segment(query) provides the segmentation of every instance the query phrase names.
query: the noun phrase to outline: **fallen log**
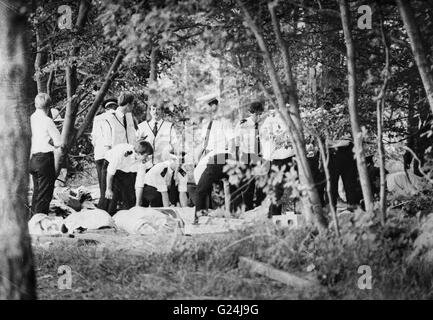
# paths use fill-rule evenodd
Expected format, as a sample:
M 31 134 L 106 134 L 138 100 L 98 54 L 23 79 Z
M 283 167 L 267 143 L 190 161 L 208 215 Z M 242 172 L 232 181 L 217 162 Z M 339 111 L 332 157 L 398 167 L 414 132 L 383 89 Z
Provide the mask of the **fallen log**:
M 239 267 L 244 268 L 248 270 L 252 273 L 256 273 L 285 284 L 289 286 L 298 288 L 303 289 L 307 289 L 318 288 L 320 285 L 317 280 L 301 278 L 301 277 L 276 269 L 264 263 L 260 262 L 244 257 L 239 257 Z

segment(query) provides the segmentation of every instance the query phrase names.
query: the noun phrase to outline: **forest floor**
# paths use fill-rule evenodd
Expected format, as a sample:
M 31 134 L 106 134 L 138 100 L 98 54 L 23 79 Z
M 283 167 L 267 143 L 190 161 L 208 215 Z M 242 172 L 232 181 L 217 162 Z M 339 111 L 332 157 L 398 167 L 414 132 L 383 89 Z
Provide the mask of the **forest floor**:
M 420 226 L 420 217 L 411 213 L 424 207 L 423 215 L 427 217 L 433 210 L 432 193 L 412 199 L 410 209 L 390 210 L 387 224 L 381 227 L 376 217 L 370 217 L 362 211 L 352 213 L 339 209 L 341 237 L 336 237 L 331 226 L 326 233 L 320 234 L 313 228 L 306 226 L 295 229 L 279 226 L 269 221 L 232 232 L 221 233 L 184 235 L 134 236 L 111 229 L 85 232 L 71 237 L 40 237 L 33 240 L 33 247 L 39 299 L 238 299 L 433 299 L 433 277 L 431 266 L 425 264 L 419 258 L 409 263 L 408 258 L 416 247 L 414 242 L 423 232 Z M 286 274 L 315 281 L 315 285 L 310 288 L 289 285 L 251 271 L 240 263 L 244 257 L 261 262 Z M 360 272 L 360 266 L 371 270 L 371 286 L 364 287 L 365 281 Z M 66 274 L 61 273 L 62 268 L 71 271 L 70 286 Z M 81 185 L 79 180 L 74 186 Z M 429 244 L 433 251 L 433 242 Z

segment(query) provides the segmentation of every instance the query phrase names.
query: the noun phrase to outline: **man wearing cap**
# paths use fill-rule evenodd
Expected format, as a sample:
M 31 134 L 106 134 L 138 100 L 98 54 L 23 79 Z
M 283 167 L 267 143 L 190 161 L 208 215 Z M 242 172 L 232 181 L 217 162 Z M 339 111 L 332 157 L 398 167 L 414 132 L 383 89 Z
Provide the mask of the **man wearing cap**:
M 35 99 L 35 104 L 36 110 L 30 117 L 32 134 L 31 143 L 31 147 L 30 172 L 33 179 L 32 214 L 41 213 L 48 214 L 49 210 L 49 206 L 52 199 L 56 177 L 54 158 L 54 150 L 61 147 L 61 138 L 60 133 L 55 125 L 53 120 L 47 115 L 50 109 L 51 100 L 48 94 L 44 93 L 39 93 Z
M 252 210 L 256 204 L 256 206 L 260 205 L 264 198 L 264 195 L 260 188 L 256 188 L 256 182 L 255 178 L 250 176 L 247 180 L 246 174 L 246 170 L 252 171 L 254 167 L 262 162 L 262 144 L 260 140 L 260 118 L 264 111 L 264 107 L 262 101 L 254 101 L 248 105 L 248 117 L 240 120 L 235 129 L 235 141 L 237 157 L 242 166 L 245 166 L 240 184 L 233 196 L 233 206 L 235 210 L 243 203 L 245 206 L 245 210 Z M 254 203 L 254 196 L 256 196 L 256 203 Z
M 105 198 L 106 182 L 106 177 L 103 172 L 107 165 L 105 158 L 105 153 L 112 148 L 112 140 L 110 127 L 108 121 L 108 117 L 113 115 L 114 111 L 117 107 L 117 100 L 113 99 L 108 99 L 102 104 L 103 112 L 98 115 L 94 118 L 91 136 L 92 143 L 94 148 L 94 156 L 98 178 L 99 187 L 100 191 L 100 199 L 98 203 L 98 207 L 102 207 Z
M 163 161 L 156 164 L 146 172 L 145 170 L 138 173 L 135 185 L 136 195 L 136 206 L 153 207 L 169 207 L 170 203 L 168 191 L 173 180 L 172 177 L 175 176 L 178 183 L 178 189 L 181 195 L 186 195 L 187 189 L 187 183 L 188 179 L 185 172 L 180 167 L 179 159 L 173 154 L 168 155 L 168 160 Z
M 197 185 L 194 200 L 196 206 L 195 211 L 195 223 L 197 223 L 199 215 L 205 214 L 209 207 L 209 197 L 214 183 L 219 183 L 224 179 L 229 179 L 223 169 L 226 164 L 228 159 L 234 159 L 234 135 L 232 127 L 230 123 L 227 119 L 212 119 L 212 116 L 217 113 L 218 101 L 215 97 L 207 101 L 210 108 L 209 113 L 210 117 L 209 121 L 204 124 L 202 132 L 203 142 L 201 154 L 201 158 L 194 171 L 194 177 Z
M 150 119 L 144 121 L 138 125 L 137 136 L 139 138 L 145 139 L 152 144 L 155 152 L 152 158 L 152 166 L 163 161 L 163 157 L 177 148 L 178 140 L 177 133 L 172 123 L 164 118 L 163 107 L 160 105 L 152 104 L 149 109 Z
M 105 202 L 106 207 L 100 209 L 106 210 L 111 215 L 116 213 L 119 202 L 121 209 L 127 210 L 134 206 L 136 202 L 134 189 L 137 173 L 145 171 L 145 164 L 150 156 L 153 154 L 153 149 L 149 142 L 142 140 L 137 140 L 134 145 L 123 143 L 117 145 L 106 153 L 105 157 L 108 163 L 107 170 L 107 176 L 105 197 L 108 201 Z
M 128 144 L 134 144 L 136 140 L 136 134 L 132 112 L 131 114 L 134 98 L 130 93 L 122 93 L 117 100 L 116 109 L 114 112 L 107 112 L 104 117 L 103 136 L 104 146 L 105 152 L 115 147 L 116 145 L 125 143 Z M 107 179 L 107 169 L 108 163 L 104 160 L 101 171 L 101 181 L 104 183 Z M 108 208 L 107 198 L 103 196 L 105 191 L 102 191 L 98 205 L 98 208 Z M 113 106 L 110 100 L 109 102 L 108 101 L 109 106 Z M 106 186 L 103 186 L 106 190 Z

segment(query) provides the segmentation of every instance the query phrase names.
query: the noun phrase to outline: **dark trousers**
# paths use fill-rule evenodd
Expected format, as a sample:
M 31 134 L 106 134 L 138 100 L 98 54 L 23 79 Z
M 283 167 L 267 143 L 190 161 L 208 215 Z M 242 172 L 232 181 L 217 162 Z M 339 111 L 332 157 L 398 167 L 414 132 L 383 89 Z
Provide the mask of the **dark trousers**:
M 228 179 L 227 174 L 223 172 L 224 167 L 229 156 L 228 154 L 218 154 L 211 158 L 210 158 L 206 168 L 201 176 L 196 188 L 195 197 L 194 201 L 196 206 L 196 212 L 208 209 L 209 207 L 209 196 L 211 192 L 214 183 L 218 183 L 224 179 L 224 178 Z
M 269 216 L 276 215 L 281 215 L 282 213 L 282 204 L 279 203 L 284 193 L 284 186 L 285 182 L 283 178 L 283 181 L 273 187 L 273 191 L 275 196 L 275 203 L 271 204 L 269 210 Z M 283 159 L 276 159 L 271 161 L 271 169 L 273 165 L 274 166 L 278 166 L 278 170 L 282 170 L 284 167 L 284 173 L 290 171 L 290 170 L 295 164 L 294 160 L 294 156 Z
M 108 162 L 106 159 L 96 160 L 96 167 L 100 192 L 100 198 L 97 205 L 98 208 L 103 208 L 107 206 L 104 204 L 107 200 L 106 198 L 105 200 L 106 182 Z
M 329 148 L 329 163 L 328 165 L 330 176 L 332 204 L 336 207 L 338 194 L 338 185 L 339 177 L 341 176 L 346 194 L 346 198 L 349 205 L 355 205 L 359 204 L 362 197 L 362 193 L 358 177 L 358 173 L 355 159 L 352 151 L 353 147 L 353 144 L 349 144 L 351 145 L 335 148 Z
M 56 177 L 53 151 L 48 153 L 36 153 L 31 156 L 29 170 L 33 180 L 33 185 L 32 208 L 31 210 L 32 214 L 41 213 L 48 214 L 50 203 L 52 199 Z
M 127 173 L 118 170 L 115 174 L 113 180 L 113 200 L 106 199 L 107 209 L 101 208 L 107 211 L 110 215 L 114 215 L 117 211 L 119 206 L 120 210 L 127 210 L 135 206 L 136 199 L 135 198 L 135 185 L 136 173 L 132 172 Z
M 259 160 L 258 156 L 256 154 L 246 153 L 242 153 L 239 161 L 247 166 L 242 171 L 242 176 L 241 180 L 239 184 L 235 189 L 231 196 L 231 210 L 236 212 L 244 203 L 246 211 L 254 209 L 255 206 L 259 206 L 265 198 L 262 188 L 256 187 L 256 179 L 251 175 L 247 179 L 247 171 L 252 171 L 257 164 Z
M 155 187 L 147 185 L 144 185 L 143 190 L 142 202 L 142 206 L 147 207 L 151 206 L 152 207 L 162 207 L 163 205 L 162 196 L 161 194 Z
M 326 181 L 326 177 L 323 166 L 321 166 L 319 154 L 317 154 L 312 157 L 308 157 L 307 159 L 312 173 L 314 183 L 320 199 L 322 207 L 325 205 L 325 201 Z

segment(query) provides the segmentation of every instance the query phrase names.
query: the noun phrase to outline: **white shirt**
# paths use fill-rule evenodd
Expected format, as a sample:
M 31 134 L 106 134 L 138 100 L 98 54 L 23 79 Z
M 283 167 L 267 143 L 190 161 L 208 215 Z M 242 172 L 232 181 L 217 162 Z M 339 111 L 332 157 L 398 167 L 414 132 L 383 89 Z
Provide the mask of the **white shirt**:
M 110 142 L 110 147 L 113 147 L 119 144 L 124 143 L 133 144 L 136 139 L 136 132 L 134 127 L 134 123 L 131 112 L 124 114 L 117 109 L 114 113 L 108 113 L 106 117 L 108 126 L 109 126 L 111 139 Z M 125 129 L 124 122 L 124 117 L 126 120 L 126 127 Z
M 144 121 L 138 125 L 137 138 L 146 138 L 146 142 L 147 141 L 152 144 L 154 150 L 154 154 L 152 158 L 154 164 L 164 161 L 164 156 L 169 153 L 169 152 L 172 147 L 177 148 L 178 146 L 178 142 L 177 133 L 172 123 L 168 121 L 161 119 L 156 122 L 156 126 L 157 130 L 156 137 L 154 134 L 155 121 L 156 120 L 152 119 L 148 121 Z
M 173 172 L 170 167 L 170 161 L 166 161 L 155 164 L 147 173 L 143 174 L 142 170 L 137 176 L 135 187 L 142 187 L 145 185 L 151 186 L 157 189 L 158 192 L 167 192 L 172 178 Z M 183 177 L 177 170 L 175 180 L 178 184 L 179 192 L 187 192 L 187 182 L 188 178 L 187 176 Z
M 214 151 L 218 153 L 222 153 L 226 151 L 229 147 L 231 141 L 234 137 L 233 127 L 228 119 L 218 119 L 212 121 L 212 125 L 209 134 L 209 138 L 208 143 L 205 150 Z M 201 135 L 203 140 L 203 147 L 205 147 L 204 145 L 207 134 L 207 129 L 209 125 L 209 121 L 206 121 L 203 126 Z
M 145 170 L 146 164 L 142 162 L 142 158 L 139 157 L 134 151 L 134 146 L 124 143 L 123 144 L 119 144 L 110 150 L 106 152 L 105 158 L 109 163 L 107 169 L 107 173 L 113 175 L 115 174 L 117 170 L 127 173 L 130 172 L 135 172 Z
M 111 147 L 112 140 L 110 127 L 108 123 L 108 116 L 112 115 L 116 111 L 112 110 L 107 110 L 107 111 L 95 117 L 93 123 L 92 134 L 91 132 L 92 143 L 94 147 L 94 156 L 95 160 L 99 160 L 104 159 L 106 150 Z
M 36 109 L 36 111 L 32 114 L 30 119 L 31 125 L 32 136 L 31 143 L 31 154 L 40 153 L 46 153 L 54 151 L 54 146 L 61 146 L 61 135 L 54 122 L 50 117 L 48 117 L 44 111 L 40 109 Z M 52 140 L 53 145 L 50 144 L 50 140 Z
M 236 138 L 236 145 L 239 146 L 239 150 L 244 153 L 250 153 L 250 154 L 258 152 L 258 137 L 256 137 L 255 122 L 251 116 L 242 120 L 236 125 L 235 129 L 234 134 Z M 263 154 L 263 146 L 260 140 L 260 150 Z M 259 138 L 260 136 L 260 124 L 258 130 Z
M 269 115 L 264 121 L 260 133 L 260 137 L 263 148 L 262 153 L 264 159 L 269 160 L 284 159 L 295 155 L 293 148 L 288 146 L 281 146 L 277 147 L 277 139 L 284 139 L 284 141 L 287 145 L 290 144 L 290 137 L 285 124 L 279 115 Z

